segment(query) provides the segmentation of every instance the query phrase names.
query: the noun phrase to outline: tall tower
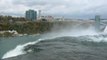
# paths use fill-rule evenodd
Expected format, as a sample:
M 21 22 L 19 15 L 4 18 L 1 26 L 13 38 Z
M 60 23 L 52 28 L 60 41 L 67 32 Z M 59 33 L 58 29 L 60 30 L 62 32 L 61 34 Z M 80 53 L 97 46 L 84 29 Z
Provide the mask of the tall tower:
M 41 10 L 39 10 L 39 14 L 38 18 L 41 18 Z
M 97 15 L 95 17 L 95 30 L 99 32 L 100 30 L 100 17 L 101 16 Z

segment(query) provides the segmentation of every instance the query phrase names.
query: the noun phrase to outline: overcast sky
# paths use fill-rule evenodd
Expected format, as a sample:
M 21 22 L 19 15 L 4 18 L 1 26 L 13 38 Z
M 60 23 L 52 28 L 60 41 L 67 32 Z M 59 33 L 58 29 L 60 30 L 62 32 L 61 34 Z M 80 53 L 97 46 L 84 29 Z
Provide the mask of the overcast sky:
M 107 16 L 107 0 L 0 0 L 0 15 L 5 15 L 20 16 L 24 16 L 25 11 L 29 9 L 33 9 L 39 11 L 37 10 L 42 10 L 42 15 L 48 15 L 57 16 L 61 16 L 75 18 L 92 18 L 96 15 L 101 15 L 102 18 L 106 18 Z

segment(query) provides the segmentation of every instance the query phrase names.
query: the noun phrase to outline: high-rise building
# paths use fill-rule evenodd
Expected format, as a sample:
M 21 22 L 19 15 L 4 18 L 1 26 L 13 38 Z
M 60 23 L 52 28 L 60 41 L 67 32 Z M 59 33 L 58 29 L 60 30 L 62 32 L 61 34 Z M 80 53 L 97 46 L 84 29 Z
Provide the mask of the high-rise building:
M 95 27 L 96 31 L 100 31 L 100 17 L 101 16 L 97 15 L 95 17 Z
M 38 18 L 41 18 L 41 10 L 39 10 L 39 14 Z
M 37 11 L 31 10 L 27 10 L 29 11 L 26 11 L 25 15 L 26 19 L 31 20 L 32 21 L 37 20 Z

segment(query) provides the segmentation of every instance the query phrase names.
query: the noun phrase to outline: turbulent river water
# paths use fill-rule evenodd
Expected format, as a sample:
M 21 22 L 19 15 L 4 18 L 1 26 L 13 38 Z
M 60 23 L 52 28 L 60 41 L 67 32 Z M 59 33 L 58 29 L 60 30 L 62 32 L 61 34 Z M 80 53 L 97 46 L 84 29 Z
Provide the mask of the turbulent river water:
M 5 38 L 1 38 L 0 43 L 0 54 L 1 54 L 0 56 L 2 60 L 107 60 L 107 34 L 96 34 L 94 35 L 89 35 L 73 36 L 69 36 L 65 35 L 52 37 L 49 36 L 48 38 L 43 38 L 40 36 L 32 36 L 34 35 L 30 36 L 17 37 Z
M 51 29 L 54 31 L 46 33 L 39 35 L 30 35 L 19 37 L 8 37 L 6 38 L 0 37 L 0 56 L 1 60 L 107 60 L 107 33 L 106 31 L 98 33 L 99 32 L 94 31 L 93 27 L 90 27 L 89 27 L 86 22 L 85 25 L 83 23 L 82 26 L 80 26 L 81 24 L 80 22 L 79 26 L 77 23 L 74 28 L 74 24 L 72 29 L 69 23 L 66 27 L 65 25 L 63 26 L 55 26 L 55 28 Z M 91 24 L 89 25 L 91 26 Z

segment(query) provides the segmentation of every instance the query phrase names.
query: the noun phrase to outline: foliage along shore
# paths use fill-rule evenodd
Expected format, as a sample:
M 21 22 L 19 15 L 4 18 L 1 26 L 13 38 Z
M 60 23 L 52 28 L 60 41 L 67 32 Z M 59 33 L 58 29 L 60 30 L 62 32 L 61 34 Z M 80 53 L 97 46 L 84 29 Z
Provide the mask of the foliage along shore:
M 66 28 L 69 27 L 67 28 L 74 26 L 74 24 L 79 24 L 78 20 L 77 22 L 73 21 L 43 21 L 39 20 L 41 21 L 30 22 L 32 21 L 21 23 L 4 23 L 0 24 L 0 31 L 6 31 L 5 33 L 1 34 L 0 33 L 1 38 L 3 35 L 3 37 L 7 36 L 5 37 L 9 36 L 13 36 L 18 34 L 24 34 L 27 35 L 25 34 L 30 35 L 37 34 L 41 34 L 53 31 L 54 30 L 60 30 L 66 27 Z M 15 33 L 16 34 L 12 33 L 7 32 L 9 31 L 13 31 L 13 30 L 17 32 L 17 34 Z
M 49 22 L 28 22 L 24 23 L 18 24 L 20 23 L 16 24 L 18 23 L 6 23 L 0 24 L 0 31 L 2 32 L 3 31 L 7 31 L 5 32 L 0 34 L 0 36 L 11 36 L 14 34 L 12 33 L 7 32 L 9 29 L 10 31 L 14 30 L 18 32 L 18 34 L 29 34 L 27 35 L 36 34 L 41 34 L 47 32 L 49 32 L 50 31 L 52 26 L 53 26 L 53 23 Z
M 92 22 L 84 22 L 86 23 L 79 21 L 60 21 L 54 20 L 56 21 L 52 20 L 48 20 L 44 19 L 33 21 L 28 20 L 22 17 L 18 17 L 6 16 L 0 16 L 0 32 L 4 31 L 5 31 L 7 32 L 2 33 L 0 33 L 0 37 L 5 37 L 18 35 L 13 33 L 8 32 L 9 31 L 13 31 L 14 30 L 19 34 L 23 34 L 27 35 L 25 34 L 30 35 L 37 34 L 41 34 L 49 32 L 53 30 L 60 30 L 64 28 L 66 29 L 69 28 L 74 27 L 75 24 L 75 27 L 77 23 L 78 24 L 77 27 L 79 28 L 81 23 L 84 24 L 85 29 L 86 28 L 90 25 L 87 25 L 91 23 L 92 25 Z

